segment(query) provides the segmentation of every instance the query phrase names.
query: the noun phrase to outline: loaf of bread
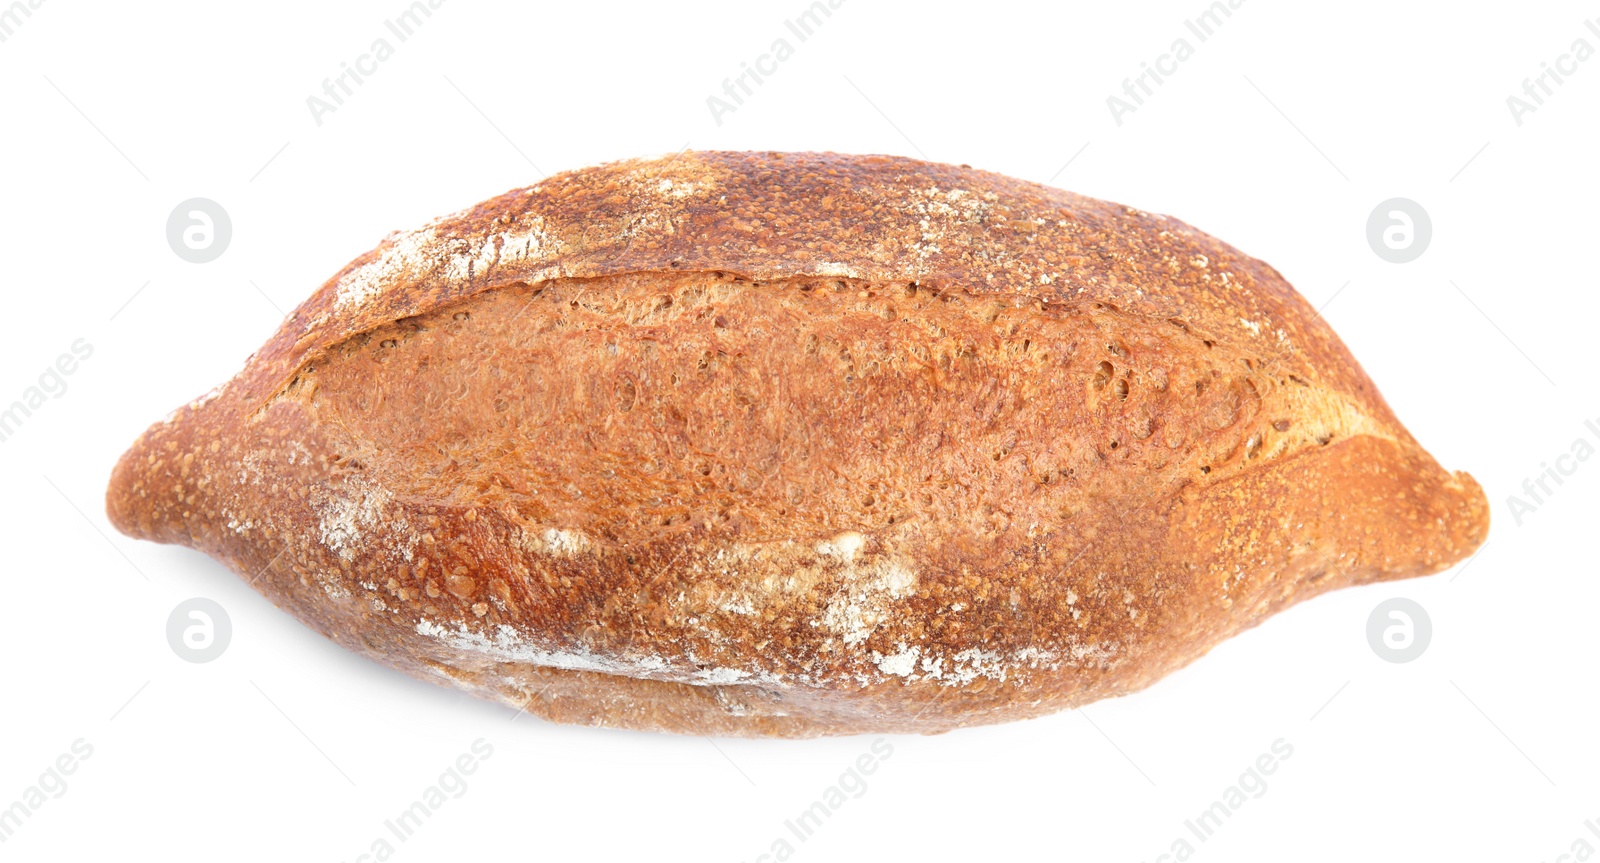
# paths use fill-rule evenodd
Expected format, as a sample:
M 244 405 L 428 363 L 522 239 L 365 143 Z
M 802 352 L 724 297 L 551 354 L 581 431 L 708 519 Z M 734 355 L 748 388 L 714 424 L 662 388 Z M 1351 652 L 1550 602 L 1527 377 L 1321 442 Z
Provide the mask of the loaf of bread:
M 150 428 L 117 465 L 106 498 L 110 520 L 129 536 L 190 546 L 215 557 L 314 630 L 389 666 L 561 722 L 713 735 L 792 736 L 945 730 L 1030 717 L 1141 689 L 1285 607 L 1333 588 L 1437 572 L 1473 552 L 1488 531 L 1485 496 L 1469 475 L 1446 471 L 1410 436 L 1325 321 L 1270 267 L 1177 220 L 973 169 L 874 155 L 700 152 L 567 172 L 386 240 L 318 289 L 232 380 Z

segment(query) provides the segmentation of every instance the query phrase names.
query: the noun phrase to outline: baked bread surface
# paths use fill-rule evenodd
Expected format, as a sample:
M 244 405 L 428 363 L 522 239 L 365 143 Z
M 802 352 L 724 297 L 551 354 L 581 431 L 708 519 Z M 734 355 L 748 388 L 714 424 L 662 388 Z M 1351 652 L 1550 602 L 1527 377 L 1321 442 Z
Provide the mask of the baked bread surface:
M 347 267 L 298 308 L 236 378 L 152 427 L 118 463 L 106 500 L 112 523 L 129 535 L 192 546 L 216 557 L 315 630 L 379 661 L 558 721 L 703 734 L 803 736 L 873 732 L 929 732 L 1029 717 L 1140 689 L 1284 607 L 1332 588 L 1436 572 L 1472 553 L 1487 533 L 1487 503 L 1469 475 L 1445 471 L 1412 439 L 1327 324 L 1273 269 L 1176 220 L 973 169 L 889 157 L 766 153 L 690 153 L 566 172 L 388 240 Z

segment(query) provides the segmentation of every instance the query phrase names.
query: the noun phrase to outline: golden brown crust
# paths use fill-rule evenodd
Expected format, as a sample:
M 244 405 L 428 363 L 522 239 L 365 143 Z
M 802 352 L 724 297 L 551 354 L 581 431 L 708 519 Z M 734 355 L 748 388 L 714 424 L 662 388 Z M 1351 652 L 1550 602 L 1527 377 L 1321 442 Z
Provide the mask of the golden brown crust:
M 1177 221 L 978 171 L 895 158 L 804 154 L 694 153 L 566 173 L 387 241 L 324 285 L 231 383 L 152 428 L 117 466 L 107 510 L 124 533 L 205 549 L 318 631 L 411 674 L 445 681 L 559 721 L 700 733 L 799 736 L 877 731 L 930 731 L 1037 715 L 1141 688 L 1286 605 L 1342 585 L 1435 572 L 1473 551 L 1487 531 L 1487 505 L 1472 478 L 1444 471 L 1411 439 L 1332 331 L 1272 269 Z

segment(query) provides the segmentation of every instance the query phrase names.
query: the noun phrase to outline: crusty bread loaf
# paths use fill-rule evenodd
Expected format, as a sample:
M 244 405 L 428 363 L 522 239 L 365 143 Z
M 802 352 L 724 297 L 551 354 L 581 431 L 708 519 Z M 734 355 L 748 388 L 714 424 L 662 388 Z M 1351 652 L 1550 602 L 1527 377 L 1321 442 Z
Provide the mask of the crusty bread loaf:
M 867 732 L 929 732 L 1035 716 L 1142 688 L 1283 607 L 1336 587 L 1437 572 L 1483 542 L 1489 510 L 1470 476 L 1446 472 L 1410 437 L 1331 329 L 1273 269 L 1176 220 L 976 170 L 898 158 L 776 153 L 689 153 L 565 173 L 390 239 L 343 270 L 302 305 L 235 379 L 150 428 L 117 465 L 106 501 L 113 524 L 132 536 L 188 545 L 218 558 L 316 631 L 391 666 L 563 722 L 707 734 L 802 736 Z

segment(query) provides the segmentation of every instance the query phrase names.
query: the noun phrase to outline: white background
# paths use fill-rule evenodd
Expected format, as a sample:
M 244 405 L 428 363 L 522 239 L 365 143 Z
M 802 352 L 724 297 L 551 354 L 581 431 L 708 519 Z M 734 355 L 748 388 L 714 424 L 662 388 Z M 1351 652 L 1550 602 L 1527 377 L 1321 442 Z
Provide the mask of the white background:
M 1249 0 L 1203 45 L 1182 27 L 1204 2 L 908 4 L 847 0 L 743 106 L 716 124 L 705 100 L 779 38 L 804 1 L 618 6 L 449 0 L 338 110 L 315 124 L 305 100 L 378 37 L 404 2 L 46 2 L 0 45 L 0 245 L 8 326 L 0 347 L 0 405 L 19 397 L 76 338 L 95 353 L 0 448 L 5 553 L 0 806 L 12 804 L 79 737 L 94 753 L 0 848 L 8 860 L 118 859 L 151 848 L 165 860 L 353 860 L 478 737 L 494 747 L 464 795 L 443 805 L 394 859 L 644 859 L 752 861 L 786 836 L 798 860 L 948 859 L 1153 861 L 1183 835 L 1201 860 L 1555 860 L 1600 817 L 1594 676 L 1600 459 L 1590 461 L 1517 526 L 1506 499 L 1573 444 L 1600 413 L 1595 371 L 1598 59 L 1589 61 L 1519 127 L 1505 100 L 1581 37 L 1595 4 L 1296 3 Z M 1470 470 L 1488 490 L 1495 522 L 1488 545 L 1464 571 L 1330 594 L 1273 618 L 1143 693 L 1035 721 L 889 741 L 894 755 L 808 842 L 785 830 L 873 740 L 715 740 L 553 726 L 358 660 L 300 625 L 200 553 L 122 538 L 103 517 L 104 486 L 116 457 L 149 424 L 230 376 L 314 287 L 384 236 L 564 169 L 687 147 L 895 153 L 989 169 L 1180 217 L 1273 264 L 1325 313 L 1415 435 L 1449 468 Z M 1433 245 L 1414 264 L 1386 264 L 1365 243 L 1365 221 L 1377 202 L 1398 195 L 1418 200 L 1433 217 Z M 212 264 L 186 264 L 165 243 L 164 222 L 181 199 L 216 199 L 233 216 L 233 245 Z M 1409 665 L 1382 662 L 1365 641 L 1367 614 L 1392 595 L 1417 599 L 1434 621 L 1430 649 Z M 184 663 L 164 640 L 168 612 L 194 595 L 215 599 L 232 615 L 233 643 L 217 662 Z M 1280 737 L 1294 749 L 1267 785 L 1203 844 L 1183 828 Z M 1138 111 L 1114 123 L 1105 99 L 1183 35 L 1196 52 Z

